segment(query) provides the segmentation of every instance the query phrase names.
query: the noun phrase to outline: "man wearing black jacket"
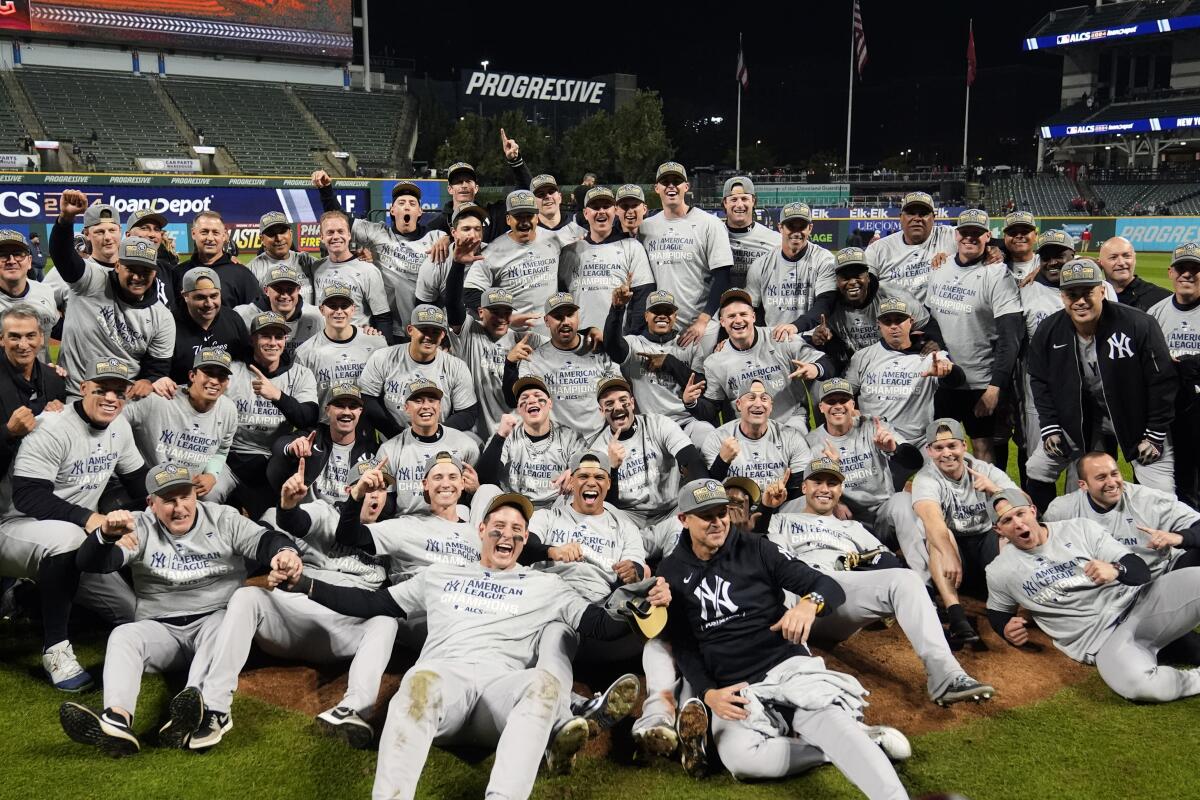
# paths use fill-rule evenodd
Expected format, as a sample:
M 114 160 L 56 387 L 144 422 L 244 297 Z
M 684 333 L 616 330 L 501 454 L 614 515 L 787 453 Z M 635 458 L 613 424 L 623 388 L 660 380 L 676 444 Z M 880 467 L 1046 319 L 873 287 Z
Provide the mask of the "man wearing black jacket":
M 37 428 L 38 423 L 36 417 L 45 411 L 54 412 L 62 411 L 66 395 L 64 381 L 52 367 L 40 361 L 38 355 L 45 341 L 38 309 L 28 304 L 17 304 L 0 315 L 0 344 L 3 348 L 4 358 L 0 365 L 0 422 L 5 422 L 0 428 L 0 475 L 6 475 L 23 438 Z
M 725 488 L 716 480 L 688 482 L 680 491 L 678 506 L 682 533 L 676 549 L 660 564 L 659 575 L 667 581 L 675 602 L 666 631 L 683 675 L 714 716 L 712 733 L 723 763 L 738 779 L 787 777 L 831 761 L 870 799 L 909 798 L 881 746 L 898 759 L 912 752 L 902 734 L 890 728 L 867 729 L 859 720 L 864 689 L 850 676 L 826 670 L 822 660 L 812 656 L 806 644 L 815 618 L 828 614 L 846 599 L 836 581 L 790 556 L 764 537 L 740 531 L 730 526 Z M 681 708 L 681 736 L 685 752 L 699 753 L 705 728 L 686 718 L 701 710 L 695 698 Z M 785 605 L 785 591 L 801 598 L 788 610 Z M 827 705 L 818 701 L 818 693 L 830 698 Z
M 250 356 L 249 333 L 245 322 L 232 308 L 225 305 L 221 280 L 216 271 L 208 267 L 193 267 L 181 276 L 181 297 L 175 312 L 176 339 L 168 380 L 156 385 L 156 391 L 164 396 L 172 397 L 177 385 L 186 383 L 196 355 L 202 349 L 216 347 L 225 348 L 235 360 L 245 360 Z
M 1081 257 L 1062 266 L 1059 283 L 1064 309 L 1048 316 L 1039 326 L 1029 346 L 1028 365 L 1031 388 L 1041 425 L 1041 442 L 1053 472 L 1038 474 L 1029 470 L 1030 481 L 1053 482 L 1061 470 L 1074 458 L 1090 450 L 1104 450 L 1114 454 L 1118 444 L 1139 482 L 1169 493 L 1174 493 L 1173 454 L 1167 435 L 1174 417 L 1178 377 L 1158 322 L 1143 312 L 1104 300 L 1103 271 L 1094 261 Z
M 195 248 L 192 258 L 178 266 L 177 271 L 181 276 L 193 267 L 204 266 L 211 268 L 219 275 L 222 288 L 223 304 L 230 309 L 252 302 L 259 297 L 261 291 L 257 279 L 251 270 L 234 260 L 226 253 L 225 246 L 229 239 L 229 235 L 221 216 L 216 210 L 206 210 L 196 215 L 192 223 L 191 232 Z
M 1101 246 L 1098 257 L 1098 261 L 1108 281 L 1113 287 L 1121 304 L 1147 311 L 1156 304 L 1171 296 L 1171 292 L 1136 276 L 1136 253 L 1132 243 L 1124 237 L 1116 236 L 1106 240 Z

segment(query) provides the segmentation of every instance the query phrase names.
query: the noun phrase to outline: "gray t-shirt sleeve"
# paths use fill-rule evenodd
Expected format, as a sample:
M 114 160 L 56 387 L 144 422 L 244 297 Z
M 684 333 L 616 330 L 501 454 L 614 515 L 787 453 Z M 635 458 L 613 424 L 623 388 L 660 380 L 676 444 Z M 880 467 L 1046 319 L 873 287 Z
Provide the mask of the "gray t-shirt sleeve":
M 450 384 L 451 406 L 453 410 L 460 410 L 476 405 L 478 401 L 475 390 L 473 378 L 467 365 L 460 359 L 452 357 L 447 367 L 450 378 Z
M 369 268 L 365 271 L 364 302 L 367 307 L 369 315 L 376 315 L 388 313 L 390 309 L 382 276 L 378 268 Z
M 390 348 L 382 348 L 371 353 L 368 357 L 364 367 L 358 379 L 358 385 L 363 395 L 381 396 L 385 374 L 385 364 Z
M 387 590 L 399 607 L 405 611 L 407 616 L 425 608 L 426 604 L 425 583 L 423 576 L 418 576 L 402 583 L 390 586 Z

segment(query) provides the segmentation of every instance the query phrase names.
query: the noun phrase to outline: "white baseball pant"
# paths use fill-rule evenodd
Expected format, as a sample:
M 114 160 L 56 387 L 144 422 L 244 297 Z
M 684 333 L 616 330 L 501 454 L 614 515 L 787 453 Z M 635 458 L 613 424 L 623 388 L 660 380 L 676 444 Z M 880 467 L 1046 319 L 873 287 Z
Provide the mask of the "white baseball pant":
M 114 629 L 108 639 L 104 664 L 103 693 L 105 708 L 123 708 L 133 716 L 140 691 L 142 677 L 145 672 L 164 673 L 188 668 L 187 686 L 201 687 L 208 673 L 216 639 L 225 611 L 221 609 L 183 626 L 165 624 L 156 620 L 143 620 L 122 625 Z

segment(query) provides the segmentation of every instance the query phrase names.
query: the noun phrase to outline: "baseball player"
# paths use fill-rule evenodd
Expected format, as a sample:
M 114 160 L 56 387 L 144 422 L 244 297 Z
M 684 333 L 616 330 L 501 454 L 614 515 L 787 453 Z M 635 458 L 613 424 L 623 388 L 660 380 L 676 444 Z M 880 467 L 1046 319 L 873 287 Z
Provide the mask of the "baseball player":
M 518 336 L 514 329 L 513 296 L 503 288 L 492 288 L 483 293 L 478 311 L 478 319 L 466 313 L 458 334 L 450 334 L 450 351 L 467 365 L 478 402 L 478 411 L 475 432 L 484 443 L 497 431 L 502 418 L 509 410 L 502 384 L 506 360 L 519 339 L 527 338 L 531 347 L 535 349 L 545 342 L 544 337 L 531 331 Z M 455 316 L 452 304 L 449 314 L 452 322 Z
M 209 207 L 194 216 L 190 230 L 194 246 L 192 257 L 178 266 L 175 273 L 183 274 L 196 267 L 206 267 L 214 271 L 219 277 L 224 303 L 230 309 L 253 301 L 260 293 L 259 283 L 252 272 L 230 256 L 235 252 L 230 246 L 229 232 L 220 213 Z
M 473 464 L 479 460 L 478 444 L 470 435 L 444 425 L 441 421 L 442 388 L 427 378 L 420 377 L 405 386 L 405 411 L 411 421 L 411 425 L 398 435 L 386 441 L 376 452 L 380 460 L 386 458 L 395 478 L 395 490 L 396 514 L 408 514 L 427 511 L 428 504 L 423 495 L 422 480 L 429 462 L 438 452 L 445 451 L 466 463 Z M 467 491 L 474 491 L 478 486 L 469 486 Z
M 632 293 L 629 303 L 632 309 L 630 323 L 634 330 L 640 330 L 647 297 L 655 288 L 645 249 L 636 238 L 611 237 L 616 210 L 614 193 L 606 187 L 598 186 L 587 191 L 583 214 L 588 224 L 586 235 L 577 241 L 573 239 L 564 246 L 560 257 L 558 287 L 572 294 L 580 305 L 580 324 L 582 328 L 604 328 L 614 290 L 619 286 L 628 285 Z
M 423 378 L 433 381 L 449 395 L 448 402 L 442 404 L 443 421 L 448 427 L 470 432 L 475 426 L 478 413 L 478 405 L 470 371 L 462 359 L 442 349 L 441 344 L 450 331 L 445 311 L 437 306 L 421 304 L 412 311 L 410 323 L 405 330 L 408 340 L 406 344 L 398 344 L 376 350 L 369 356 L 358 381 L 362 389 L 368 417 L 375 429 L 388 438 L 398 435 L 409 422 L 405 412 L 406 400 L 404 389 L 410 382 Z
M 1172 439 L 1178 442 L 1196 442 L 1200 436 L 1200 426 L 1196 422 L 1200 384 L 1200 276 L 1200 242 L 1188 242 L 1174 250 L 1168 274 L 1174 290 L 1173 295 L 1152 306 L 1148 313 L 1158 321 L 1180 378 L 1181 384 L 1177 397 L 1175 417 L 1172 428 Z M 1175 454 L 1175 486 L 1177 494 L 1192 506 L 1200 509 L 1200 458 L 1191 447 L 1180 447 Z
M 1200 671 L 1177 669 L 1157 664 L 1158 651 L 1200 625 L 1200 569 L 1174 570 L 1152 581 L 1145 562 L 1092 521 L 1079 519 L 1039 524 L 1035 509 L 1018 489 L 990 498 L 987 509 L 997 532 L 1009 543 L 987 568 L 989 622 L 997 633 L 1015 647 L 1027 643 L 1026 619 L 1017 615 L 1022 606 L 1062 652 L 1083 664 L 1095 664 L 1105 683 L 1119 695 L 1135 702 L 1167 702 L 1200 693 Z
M 131 396 L 142 397 L 150 392 L 154 381 L 166 375 L 175 344 L 175 324 L 169 310 L 158 302 L 153 286 L 157 269 L 156 246 L 149 240 L 125 237 L 119 245 L 116 264 L 111 271 L 95 263 L 84 262 L 70 245 L 75 217 L 87 210 L 86 197 L 76 190 L 65 190 L 60 200 L 61 212 L 51 233 L 50 250 L 58 273 L 70 288 L 70 302 L 65 313 L 60 359 L 67 370 L 67 390 L 70 395 L 78 396 L 81 378 L 98 359 L 114 358 L 138 365 L 137 379 L 131 389 Z
M 261 285 L 272 270 L 283 267 L 293 270 L 298 275 L 298 282 L 304 291 L 308 293 L 314 307 L 318 303 L 311 291 L 313 270 L 316 262 L 309 254 L 295 251 L 294 229 L 286 214 L 280 211 L 270 211 L 260 216 L 259 229 L 262 252 L 256 255 L 247 265 Z
M 682 482 L 708 476 L 706 464 L 698 449 L 678 425 L 663 415 L 639 412 L 629 383 L 621 376 L 602 381 L 597 391 L 597 404 L 607 426 L 587 443 L 593 454 L 603 454 L 612 471 L 612 491 L 608 501 L 632 518 L 641 531 L 647 555 L 657 562 L 675 546 L 679 531 L 673 504 Z
M 451 323 L 457 328 L 462 322 L 452 316 L 459 310 L 464 316 L 469 316 L 461 305 L 461 290 L 466 271 L 470 265 L 483 258 L 482 251 L 487 246 L 483 239 L 483 229 L 488 217 L 488 210 L 472 203 L 458 208 L 451 219 L 450 234 L 453 244 L 444 257 L 435 259 L 432 253 L 426 257 L 418 272 L 415 296 L 417 303 L 431 304 L 444 307 L 452 315 Z M 452 275 L 458 291 L 457 300 L 450 297 L 451 279 Z
M 761 379 L 744 379 L 736 391 L 735 407 L 739 417 L 714 430 L 705 444 L 702 451 L 712 477 L 722 481 L 728 476 L 745 477 L 755 481 L 761 489 L 784 474 L 789 497 L 798 497 L 804 467 L 810 461 L 810 452 L 803 433 L 772 419 L 773 399 L 770 389 Z
M 397 620 L 390 615 L 363 619 L 346 617 L 317 604 L 302 595 L 247 586 L 232 592 L 213 650 L 211 667 L 203 685 L 207 707 L 224 710 L 226 720 L 239 675 L 253 642 L 266 654 L 280 658 L 298 658 L 317 663 L 351 660 L 346 692 L 336 705 L 316 716 L 319 728 L 360 750 L 371 746 L 375 732 L 362 716 L 374 708 L 382 676 L 390 659 L 398 628 Z M 305 480 L 305 462 L 301 457 L 296 471 L 282 486 L 276 518 L 281 526 L 301 539 L 300 552 L 306 574 L 332 584 L 374 590 L 386 583 L 386 571 L 378 561 L 335 543 L 330 511 L 315 509 L 324 503 L 300 504 L 311 492 Z M 219 742 L 228 724 L 218 729 L 200 730 L 189 743 L 190 749 L 205 749 Z
M 222 496 L 233 498 L 256 519 L 273 504 L 266 474 L 272 446 L 278 437 L 295 429 L 310 429 L 318 420 L 316 380 L 309 368 L 295 362 L 286 345 L 289 328 L 283 318 L 273 312 L 263 312 L 254 318 L 250 326 L 253 355 L 249 363 L 233 362 L 228 394 L 238 410 L 238 427 L 231 446 L 227 469 L 219 476 L 217 489 Z
M 168 720 L 158 731 L 161 745 L 197 749 L 203 736 L 217 739 L 232 727 L 228 701 L 216 682 L 215 658 L 219 657 L 222 624 L 227 621 L 226 605 L 246 577 L 245 559 L 252 559 L 297 577 L 303 565 L 291 538 L 255 523 L 228 506 L 198 501 L 190 469 L 167 461 L 146 473 L 144 490 L 149 496 L 149 508 L 132 515 L 126 511 L 111 511 L 80 545 L 77 557 L 81 570 L 110 576 L 127 567 L 131 573 L 136 601 L 135 621 L 118 626 L 108 638 L 104 669 L 104 710 L 98 713 L 82 704 L 64 703 L 60 710 L 60 721 L 69 737 L 115 757 L 140 752 L 140 744 L 132 728 L 143 672 L 187 670 L 187 687 L 170 702 Z
M 689 187 L 686 171 L 680 163 L 665 162 L 656 169 L 655 190 L 662 202 L 663 212 L 644 219 L 638 229 L 638 235 L 646 249 L 656 287 L 672 293 L 678 305 L 679 320 L 685 327 L 680 336 L 680 345 L 686 346 L 698 340 L 705 334 L 725 292 L 729 288 L 734 258 L 726 229 L 714 215 L 687 204 L 686 197 Z
M 1042 426 L 1041 439 L 1049 468 L 1039 474 L 1032 460 L 1026 465 L 1029 478 L 1052 483 L 1072 457 L 1093 449 L 1115 452 L 1114 441 L 1131 465 L 1140 483 L 1174 493 L 1173 447 L 1169 437 L 1179 382 L 1162 330 L 1154 319 L 1132 308 L 1106 300 L 1103 276 L 1098 264 L 1079 257 L 1061 267 L 1059 283 L 1063 308 L 1043 320 L 1030 343 L 1027 362 L 1032 392 Z
M 36 309 L 43 334 L 41 357 L 43 361 L 49 361 L 49 342 L 51 333 L 59 318 L 56 300 L 53 289 L 45 283 L 29 279 L 32 260 L 29 244 L 24 235 L 17 231 L 0 229 L 0 313 L 20 304 L 26 304 Z
M 513 388 L 517 415 L 504 414 L 495 433 L 488 441 L 480 457 L 477 469 L 481 482 L 499 485 L 503 491 L 519 493 L 529 498 L 535 509 L 547 508 L 557 500 L 564 491 L 571 457 L 585 450 L 584 439 L 573 429 L 552 421 L 553 400 L 549 389 L 539 377 L 530 375 L 518 380 Z
M 940 418 L 930 423 L 925 436 L 928 461 L 913 479 L 911 501 L 921 525 L 899 527 L 896 532 L 907 564 L 927 582 L 932 582 L 943 602 L 949 621 L 949 640 L 955 648 L 980 641 L 959 601 L 959 588 L 964 583 L 978 583 L 985 568 L 997 554 L 998 542 L 987 520 L 987 499 L 1006 489 L 1016 489 L 1015 485 L 1005 473 L 991 465 L 966 455 L 966 435 L 961 424 L 955 420 Z
M 639 184 L 623 184 L 615 190 L 615 200 L 618 210 L 618 218 L 621 227 L 617 234 L 627 237 L 639 238 L 641 225 L 645 218 L 647 209 L 644 192 Z
M 748 288 L 748 273 L 756 260 L 780 246 L 781 233 L 757 222 L 755 218 L 756 200 L 755 186 L 748 176 L 735 176 L 725 180 L 722 192 L 722 204 L 725 214 L 724 220 L 734 261 L 731 273 L 731 286 L 735 288 Z
M 835 279 L 838 291 L 831 311 L 827 316 L 827 322 L 810 333 L 809 337 L 812 342 L 823 349 L 839 367 L 847 363 L 855 353 L 880 341 L 878 321 L 880 304 L 889 299 L 902 301 L 913 316 L 912 329 L 920 340 L 921 349 L 933 349 L 942 338 L 936 322 L 932 319 L 926 306 L 895 283 L 881 284 L 877 276 L 877 268 L 866 259 L 865 252 L 856 246 L 840 249 L 835 256 Z
M 505 202 L 506 220 L 510 230 L 506 236 L 496 238 L 483 253 L 483 259 L 471 265 L 465 276 L 463 298 L 467 310 L 478 309 L 483 291 L 496 287 L 505 289 L 514 297 L 514 312 L 529 315 L 530 324 L 536 324 L 535 315 L 555 292 L 562 241 L 553 234 L 539 229 L 537 222 L 537 199 L 530 191 L 518 190 L 508 194 Z
M 551 411 L 554 422 L 570 427 L 586 439 L 598 433 L 604 423 L 594 404 L 595 392 L 601 382 L 608 378 L 620 376 L 619 370 L 603 352 L 589 352 L 588 342 L 579 331 L 579 305 L 570 293 L 559 292 L 547 299 L 545 305 L 545 323 L 550 333 L 550 339 L 534 349 L 526 336 L 517 342 L 506 358 L 504 380 L 505 387 L 514 386 L 517 378 L 532 375 L 541 377 L 554 396 L 555 403 Z M 515 398 L 506 389 L 506 402 L 515 407 Z
M 987 701 L 996 690 L 971 678 L 958 663 L 949 648 L 934 607 L 918 574 L 908 569 L 861 523 L 854 520 L 838 520 L 833 511 L 842 499 L 846 477 L 836 460 L 819 457 L 807 466 L 803 486 L 806 507 L 804 513 L 775 513 L 768 522 L 768 538 L 785 552 L 833 578 L 845 592 L 846 602 L 813 623 L 812 634 L 820 641 L 841 643 L 870 622 L 893 616 L 926 668 L 928 696 L 938 705 L 945 706 L 966 700 Z M 764 494 L 763 507 L 769 509 L 784 497 L 780 492 Z
M 449 231 L 452 215 L 466 205 L 474 204 L 478 189 L 478 180 L 474 167 L 464 162 L 457 162 L 450 165 L 445 172 L 450 199 L 442 206 L 441 214 L 432 221 L 429 227 Z M 518 189 L 529 186 L 532 180 L 530 172 L 520 154 L 518 142 L 508 137 L 502 127 L 499 134 L 504 159 L 512 174 L 512 185 Z M 504 201 L 497 201 L 488 205 L 483 230 L 483 241 L 489 243 L 508 232 L 504 223 L 506 211 Z M 448 248 L 448 240 L 439 240 L 432 251 L 437 254 L 439 247 Z M 437 258 L 445 258 L 444 251 Z
M 837 290 L 834 255 L 810 240 L 813 213 L 806 203 L 789 203 L 781 209 L 780 224 L 783 240 L 764 252 L 750 265 L 745 286 L 755 303 L 756 311 L 760 312 L 759 322 L 772 330 L 777 339 L 784 333 L 794 334 L 808 330 L 823 315 L 827 315 L 832 311 Z
M 126 236 L 145 238 L 154 243 L 157 248 L 157 257 L 159 268 L 156 274 L 156 285 L 159 301 L 173 311 L 178 308 L 179 295 L 176 278 L 179 258 L 173 251 L 173 238 L 166 233 L 168 222 L 166 216 L 148 207 L 132 212 L 126 220 Z
M 562 195 L 555 176 L 547 174 L 541 174 L 532 178 L 529 184 L 529 189 L 538 200 L 538 224 L 540 228 L 553 232 L 562 243 L 564 248 L 580 239 L 588 230 L 575 219 L 562 214 Z
M 80 201 L 87 209 L 82 212 L 76 211 L 73 216 L 84 213 L 82 232 L 78 238 L 72 234 L 70 241 L 73 251 L 84 260 L 111 271 L 118 258 L 117 252 L 122 238 L 120 215 L 112 205 L 98 202 L 88 206 L 85 198 Z M 68 284 L 57 268 L 45 275 L 45 282 L 53 290 L 58 308 L 64 310 L 70 295 Z M 56 268 L 59 262 L 51 237 L 49 251 Z M 77 246 L 81 243 L 85 246 L 82 250 Z M 73 195 L 73 201 L 79 198 Z
M 315 303 L 306 305 L 301 295 L 304 279 L 301 273 L 289 264 L 280 264 L 262 270 L 260 279 L 263 295 L 254 302 L 234 308 L 247 327 L 256 315 L 264 311 L 273 311 L 283 317 L 289 326 L 290 332 L 288 340 L 290 346 L 297 347 L 318 333 L 323 327 L 322 316 Z
M 866 258 L 877 266 L 880 284 L 896 284 L 922 302 L 926 300 L 926 288 L 930 273 L 930 264 L 938 253 L 949 259 L 956 254 L 957 248 L 953 229 L 936 223 L 933 201 L 929 194 L 917 191 L 906 194 L 901 203 L 900 230 L 876 240 L 867 247 Z
M 369 333 L 353 324 L 355 306 L 352 294 L 347 287 L 334 285 L 324 288 L 319 303 L 319 309 L 324 321 L 324 329 L 295 349 L 295 362 L 308 368 L 315 377 L 319 405 L 322 409 L 329 403 L 331 387 L 336 383 L 357 382 L 371 354 L 387 346 L 387 342 L 381 335 Z
M 248 325 L 237 312 L 224 304 L 220 277 L 212 268 L 200 266 L 190 269 L 179 278 L 182 291 L 174 313 L 175 327 L 174 349 L 168 377 L 155 382 L 155 392 L 167 397 L 172 396 L 178 387 L 186 383 L 196 355 L 201 349 L 224 348 L 237 360 L 246 360 L 250 353 Z
M 381 742 L 373 797 L 413 798 L 431 743 L 457 742 L 496 746 L 497 753 L 487 792 L 496 797 L 526 797 L 531 792 L 541 754 L 539 743 L 548 741 L 564 688 L 550 672 L 533 667 L 537 637 L 545 626 L 558 620 L 593 638 L 616 639 L 630 629 L 572 591 L 558 574 L 517 569 L 517 560 L 527 538 L 527 523 L 534 510 L 521 495 L 499 494 L 488 505 L 478 529 L 481 546 L 480 564 L 430 566 L 414 579 L 374 592 L 335 586 L 303 576 L 290 587 L 335 610 L 362 618 L 386 614 L 402 618 L 423 610 L 428 616 L 429 635 L 416 664 L 407 672 L 390 704 Z M 553 772 L 567 765 L 587 738 L 587 721 L 562 727 L 552 746 L 548 766 Z M 654 605 L 667 605 L 671 596 L 661 584 L 649 597 Z
M 217 348 L 205 348 L 196 353 L 187 386 L 169 399 L 155 393 L 126 406 L 123 413 L 131 428 L 139 451 L 145 463 L 171 463 L 189 468 L 194 478 L 198 497 L 220 503 L 225 497 L 214 492 L 218 477 L 224 470 L 238 424 L 238 410 L 234 402 L 225 396 L 232 371 L 232 360 L 227 351 Z
M 412 317 L 419 271 L 431 247 L 447 234 L 442 230 L 425 226 L 422 222 L 422 189 L 412 181 L 400 181 L 393 186 L 391 204 L 389 208 L 390 224 L 355 218 L 350 225 L 351 238 L 359 247 L 368 246 L 382 277 L 394 328 L 383 332 L 398 340 L 403 336 L 405 321 Z M 311 181 L 318 188 L 324 211 L 343 211 L 334 192 L 331 179 L 325 171 L 315 171 Z
M 1015 278 L 1019 283 L 1038 268 L 1039 264 L 1036 246 L 1039 237 L 1035 218 L 1029 211 L 1017 211 L 1009 212 L 1005 217 L 1002 231 L 1005 248 L 1009 262 L 1009 268 Z
M 375 435 L 363 421 L 363 403 L 361 391 L 355 383 L 337 382 L 329 388 L 329 400 L 323 412 L 327 422 L 318 424 L 315 430 L 307 433 L 297 432 L 278 437 L 272 446 L 272 455 L 267 467 L 268 482 L 272 487 L 281 486 L 295 473 L 299 459 L 305 459 L 305 484 L 310 487 L 311 499 L 324 502 L 332 506 L 345 500 L 351 471 L 354 466 L 373 457 L 377 447 Z
M 972 440 L 972 449 L 977 459 L 991 463 L 996 460 L 993 444 L 998 422 L 996 410 L 1001 401 L 1001 391 L 1008 391 L 1024 329 L 1019 296 L 1012 274 L 1002 263 L 984 263 L 990 231 L 987 213 L 977 209 L 969 209 L 960 214 L 955 231 L 957 250 L 954 259 L 928 276 L 927 301 L 932 315 L 937 321 L 954 363 L 963 368 L 967 384 L 961 388 L 940 387 L 934 403 L 936 415 L 962 420 Z
M 743 290 L 734 289 L 726 292 L 720 299 L 720 325 L 729 335 L 724 347 L 704 358 L 703 371 L 706 383 L 702 398 L 690 412 L 699 418 L 715 423 L 718 405 L 733 402 L 736 398 L 733 392 L 748 379 L 758 379 L 767 386 L 775 400 L 772 418 L 804 432 L 808 429 L 808 409 L 803 385 L 792 384 L 797 379 L 811 381 L 831 375 L 832 366 L 828 359 L 801 339 L 774 341 L 768 328 L 755 326 L 755 314 L 750 296 Z
M 656 290 L 647 297 L 644 315 L 645 327 L 641 332 L 623 335 L 625 312 L 632 298 L 632 287 L 623 283 L 613 290 L 604 333 L 605 351 L 614 364 L 620 365 L 622 373 L 629 382 L 644 412 L 664 415 L 681 427 L 697 447 L 701 447 L 714 428 L 711 423 L 695 418 L 686 407 L 686 403 L 695 403 L 704 389 L 704 381 L 701 372 L 704 358 L 716 345 L 716 333 L 712 332 L 686 347 L 680 345 L 677 327 L 677 306 L 671 292 Z
M 31 304 L 19 303 L 0 313 L 0 346 L 3 350 L 0 371 L 0 420 L 3 424 L 0 434 L 0 477 L 8 476 L 12 461 L 24 438 L 38 426 L 37 418 L 43 411 L 60 412 L 66 399 L 65 383 L 53 367 L 39 358 L 45 349 L 41 313 Z
M 842 477 L 838 492 L 856 521 L 865 526 L 890 547 L 896 547 L 896 528 L 916 523 L 909 494 L 895 491 L 892 476 L 895 472 L 911 474 L 923 466 L 922 453 L 914 446 L 904 441 L 891 424 L 878 416 L 863 415 L 857 412 L 851 384 L 843 378 L 831 378 L 820 383 L 819 407 L 825 423 L 808 434 L 806 440 L 811 453 L 822 453 L 838 462 Z
M 1117 541 L 1146 562 L 1152 577 L 1157 578 L 1167 571 L 1200 564 L 1197 536 L 1200 532 L 1200 514 L 1173 496 L 1149 487 L 1125 482 L 1115 459 L 1106 453 L 1092 452 L 1080 458 L 1078 464 L 1078 489 L 1055 499 L 1042 518 L 1046 522 L 1085 518 L 1096 522 Z
M 923 345 L 913 338 L 914 321 L 912 309 L 906 301 L 890 298 L 879 302 L 876 343 L 855 352 L 846 375 L 847 382 L 858 396 L 858 406 L 861 413 L 886 419 L 902 439 L 918 446 L 923 445 L 925 432 L 934 415 L 933 408 L 935 394 L 940 384 L 961 385 L 965 378 L 961 369 L 951 362 L 948 353 L 938 350 L 925 354 Z
M 869 798 L 909 798 L 887 757 L 906 759 L 912 751 L 902 733 L 888 727 L 868 728 L 860 722 L 865 691 L 853 677 L 826 669 L 822 660 L 812 656 L 806 644 L 816 618 L 832 614 L 846 599 L 839 583 L 788 555 L 764 537 L 744 533 L 730 526 L 725 491 L 716 480 L 699 480 L 682 487 L 678 504 L 683 531 L 679 545 L 659 567 L 676 601 L 666 632 L 685 677 L 704 701 L 694 698 L 680 710 L 683 745 L 699 758 L 707 728 L 705 706 L 713 712 L 713 738 L 722 761 L 736 779 L 782 778 L 831 762 Z M 784 606 L 785 591 L 801 598 L 789 609 Z M 768 713 L 767 703 L 782 712 Z
M 361 261 L 351 249 L 350 225 L 345 214 L 339 211 L 326 211 L 319 220 L 321 240 L 328 256 L 317 263 L 313 270 L 313 296 L 324 298 L 327 287 L 337 285 L 348 287 L 355 304 L 355 315 L 351 321 L 357 326 L 370 325 L 391 342 L 393 327 L 393 321 L 381 273 L 377 267 Z
M 106 516 L 97 512 L 99 500 L 111 478 L 117 477 L 135 502 L 144 497 L 145 465 L 137 450 L 129 424 L 121 415 L 133 371 L 129 364 L 114 358 L 97 361 L 78 374 L 81 397 L 59 412 L 45 412 L 38 417 L 36 428 L 22 440 L 7 480 L 0 482 L 0 575 L 37 580 L 43 623 L 43 668 L 57 689 L 75 692 L 91 688 L 92 678 L 77 662 L 67 632 L 72 600 L 80 589 L 79 599 L 109 618 L 123 623 L 133 617 L 133 598 L 127 585 L 115 574 L 81 580 L 74 555 L 86 534 L 102 524 Z

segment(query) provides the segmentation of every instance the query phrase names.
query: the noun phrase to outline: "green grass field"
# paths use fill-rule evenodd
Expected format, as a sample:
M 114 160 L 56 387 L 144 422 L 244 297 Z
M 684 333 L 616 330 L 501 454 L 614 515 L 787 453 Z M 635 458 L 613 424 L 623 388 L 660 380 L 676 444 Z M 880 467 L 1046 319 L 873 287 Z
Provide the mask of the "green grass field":
M 58 724 L 57 707 L 67 697 L 49 687 L 41 674 L 37 633 L 27 624 L 0 622 L 0 695 L 8 699 L 0 709 L 0 798 L 139 800 L 170 797 L 180 800 L 250 797 L 264 798 L 367 797 L 372 783 L 376 753 L 354 751 L 318 735 L 309 717 L 240 695 L 232 707 L 236 727 L 213 753 L 198 755 L 147 748 L 137 757 L 114 762 L 68 740 Z M 1126 798 L 1200 798 L 1192 762 L 1200 698 L 1159 706 L 1138 706 L 1118 699 L 1095 676 L 1042 702 L 951 730 L 913 737 L 914 757 L 898 769 L 912 796 L 955 790 L 975 800 L 1100 800 Z M 674 763 L 637 767 L 628 764 L 628 721 L 615 732 L 614 756 L 582 758 L 573 777 L 538 780 L 534 798 L 573 800 L 616 798 L 857 798 L 861 795 L 830 766 L 787 781 L 741 785 L 725 774 L 694 782 Z M 433 748 L 418 794 L 427 798 L 476 798 L 482 796 L 493 759 L 479 760 Z M 135 726 L 148 746 L 171 692 L 180 688 L 158 676 L 145 677 Z M 92 632 L 74 639 L 81 661 L 99 677 L 104 637 Z M 1142 254 L 1137 269 L 1147 279 L 1166 286 L 1167 254 Z M 76 698 L 99 707 L 99 691 Z M 1010 473 L 1015 476 L 1015 458 L 1010 458 Z M 903 719 L 889 721 L 903 730 Z

